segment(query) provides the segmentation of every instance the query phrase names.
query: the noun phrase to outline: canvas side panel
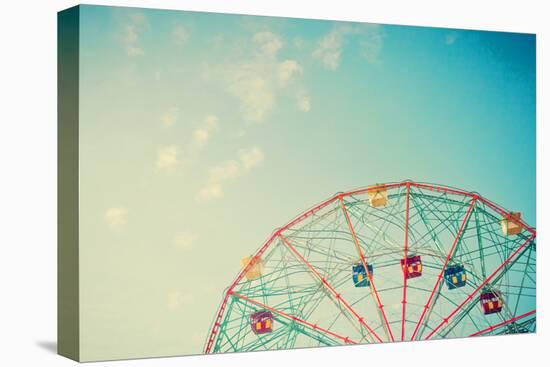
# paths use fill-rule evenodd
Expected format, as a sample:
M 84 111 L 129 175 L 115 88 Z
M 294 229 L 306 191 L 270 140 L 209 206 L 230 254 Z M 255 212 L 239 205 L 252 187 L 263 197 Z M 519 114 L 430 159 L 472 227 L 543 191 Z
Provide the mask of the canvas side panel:
M 78 168 L 79 156 L 78 152 L 79 92 L 79 7 L 74 7 L 58 13 L 58 275 L 58 304 L 57 345 L 59 354 L 78 361 L 79 357 L 79 232 L 78 226 L 79 172 Z

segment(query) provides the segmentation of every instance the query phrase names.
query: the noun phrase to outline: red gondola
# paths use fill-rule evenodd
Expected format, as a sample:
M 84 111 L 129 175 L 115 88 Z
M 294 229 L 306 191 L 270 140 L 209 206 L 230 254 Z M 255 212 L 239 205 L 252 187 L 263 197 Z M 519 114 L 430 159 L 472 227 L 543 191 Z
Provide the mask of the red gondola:
M 403 270 L 406 274 L 407 279 L 419 277 L 422 275 L 422 267 L 421 256 L 416 255 L 414 256 L 410 256 L 405 259 L 401 259 L 401 266 Z
M 250 317 L 250 321 L 252 329 L 255 334 L 262 334 L 271 333 L 273 329 L 273 316 L 271 312 L 267 311 L 260 311 L 253 313 Z
M 499 292 L 495 291 L 484 291 L 480 296 L 480 302 L 482 307 L 483 313 L 487 315 L 500 312 L 502 309 L 503 302 Z

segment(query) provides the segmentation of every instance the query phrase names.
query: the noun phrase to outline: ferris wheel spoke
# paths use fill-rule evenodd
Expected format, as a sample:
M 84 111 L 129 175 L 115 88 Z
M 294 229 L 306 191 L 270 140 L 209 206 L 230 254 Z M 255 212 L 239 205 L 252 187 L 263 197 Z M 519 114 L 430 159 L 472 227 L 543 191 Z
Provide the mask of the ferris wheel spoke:
M 518 248 L 500 265 L 472 292 L 468 296 L 461 304 L 457 307 L 435 327 L 428 335 L 425 339 L 430 339 L 443 325 L 447 324 L 452 317 L 466 304 L 473 299 L 473 296 L 478 292 L 496 276 L 506 265 L 512 261 L 514 257 L 524 249 L 536 236 L 536 232 L 535 232 Z
M 481 268 L 481 272 L 483 277 L 486 277 L 486 264 L 484 254 L 483 240 L 483 236 L 481 235 L 481 231 L 479 215 L 479 210 L 477 206 L 476 206 L 474 215 L 476 223 L 476 231 L 477 241 L 480 258 Z M 483 217 L 484 223 L 485 221 L 485 217 Z
M 357 344 L 357 342 L 349 338 L 350 337 L 345 337 L 334 332 L 302 319 L 295 316 L 282 311 L 264 304 L 258 301 L 239 294 L 231 290 L 230 295 L 234 296 L 270 311 L 279 315 L 287 319 L 298 323 L 311 329 L 312 330 L 317 331 L 336 338 L 342 341 L 347 344 Z
M 378 306 L 379 312 L 381 315 L 382 321 L 386 326 L 391 341 L 394 341 L 393 333 L 392 332 L 387 317 L 385 313 L 383 304 L 382 304 L 374 283 L 371 272 L 369 270 L 367 265 L 365 256 L 362 251 L 359 242 L 349 215 L 344 202 L 342 196 L 339 197 L 341 207 L 343 211 L 351 234 L 353 238 L 356 248 L 370 284 L 373 296 Z
M 474 197 L 471 201 L 470 205 L 467 212 L 462 221 L 460 228 L 457 233 L 455 237 L 452 245 L 445 260 L 434 285 L 432 290 L 424 307 L 421 313 L 421 315 L 416 325 L 413 333 L 410 340 L 414 340 L 423 319 L 426 313 L 431 306 L 432 308 L 432 300 L 436 291 L 436 289 L 440 286 L 444 271 L 455 250 L 455 249 L 468 222 L 473 208 L 477 199 Z
M 405 222 L 404 255 L 403 259 L 407 260 L 408 258 L 409 227 L 409 221 L 410 199 L 410 184 L 411 183 L 407 182 L 406 189 L 406 199 Z M 402 305 L 401 333 L 401 341 L 405 340 L 404 339 L 405 331 L 406 313 L 407 281 L 407 264 L 402 269 L 403 280 Z
M 369 325 L 365 322 L 364 317 L 361 317 L 341 295 L 328 282 L 326 278 L 321 275 L 296 249 L 289 241 L 288 239 L 281 234 L 278 235 L 282 241 L 287 247 L 311 272 L 332 295 L 343 305 L 345 309 L 353 315 L 361 325 L 365 327 L 369 332 L 372 335 L 380 342 L 383 342 L 380 338 Z
M 429 190 L 435 192 L 445 193 L 458 195 L 465 196 L 469 196 L 473 198 L 475 195 L 469 192 L 453 188 L 440 186 L 437 186 L 424 183 L 410 182 L 410 185 L 419 188 Z
M 525 313 L 518 316 L 513 317 L 509 319 L 496 324 L 484 329 L 477 332 L 471 334 L 470 337 L 482 335 L 493 331 L 499 328 L 508 324 L 513 323 L 536 313 L 536 309 L 534 309 L 530 311 Z

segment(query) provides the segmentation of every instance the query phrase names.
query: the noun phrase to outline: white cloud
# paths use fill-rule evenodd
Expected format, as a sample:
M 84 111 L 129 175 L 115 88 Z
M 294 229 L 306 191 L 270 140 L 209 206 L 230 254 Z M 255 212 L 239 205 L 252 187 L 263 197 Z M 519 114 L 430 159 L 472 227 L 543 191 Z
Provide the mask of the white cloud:
M 311 108 L 311 103 L 309 95 L 308 96 L 305 92 L 301 92 L 297 94 L 296 101 L 298 107 L 300 111 L 305 112 L 309 112 Z
M 168 296 L 168 309 L 174 310 L 182 306 L 190 305 L 194 303 L 195 297 L 190 293 L 179 290 L 175 290 L 170 292 Z
M 163 147 L 158 150 L 158 154 L 156 164 L 157 169 L 166 169 L 171 168 L 177 165 L 178 161 L 177 156 L 177 147 L 173 145 L 169 146 Z
M 122 29 L 119 34 L 118 37 L 120 41 L 124 47 L 127 55 L 132 57 L 139 56 L 143 56 L 145 52 L 141 45 L 140 38 L 140 32 L 148 27 L 147 18 L 141 13 L 132 13 L 126 18 L 125 23 L 122 27 Z
M 198 199 L 202 201 L 207 201 L 223 197 L 223 194 L 221 186 L 219 183 L 208 183 L 202 188 L 201 188 L 198 194 Z
M 106 210 L 104 217 L 107 223 L 111 228 L 116 230 L 122 228 L 127 224 L 128 220 L 128 213 L 127 209 L 120 207 L 113 207 Z
M 209 173 L 209 180 L 212 182 L 220 182 L 237 177 L 241 172 L 241 167 L 240 162 L 235 160 L 231 160 L 223 163 L 222 164 L 211 169 Z
M 245 171 L 249 171 L 250 170 L 262 162 L 264 157 L 263 151 L 257 146 L 255 146 L 250 149 L 246 150 L 241 150 L 239 153 L 240 159 L 242 166 Z
M 219 70 L 225 83 L 226 91 L 238 100 L 240 105 L 240 110 L 246 120 L 250 122 L 263 122 L 275 107 L 279 95 L 283 93 L 290 88 L 290 82 L 303 72 L 302 66 L 295 60 L 288 59 L 279 60 L 279 51 L 285 44 L 279 36 L 271 32 L 264 31 L 256 33 L 252 37 L 253 42 L 242 51 L 241 59 L 220 65 Z
M 269 75 L 264 74 L 260 66 L 251 64 L 247 65 L 243 65 L 231 71 L 227 74 L 228 92 L 241 101 L 241 110 L 246 120 L 257 122 L 264 120 L 265 116 L 273 109 L 275 97 L 273 88 L 269 80 Z
M 195 234 L 187 231 L 183 232 L 181 232 L 175 235 L 173 239 L 173 242 L 176 247 L 181 249 L 183 250 L 187 250 L 191 249 L 194 245 L 196 241 L 197 237 Z
M 329 33 L 319 41 L 318 46 L 313 53 L 314 57 L 320 59 L 323 64 L 328 68 L 334 70 L 338 68 L 343 45 L 343 38 L 346 32 L 343 27 L 337 27 Z
M 270 57 L 276 56 L 277 52 L 282 48 L 283 44 L 281 38 L 277 35 L 267 31 L 266 31 L 256 33 L 253 37 L 253 42 L 258 45 L 262 53 Z
M 347 41 L 347 36 L 353 36 L 358 39 L 362 55 L 371 63 L 379 63 L 378 59 L 382 46 L 383 37 L 380 31 L 380 26 L 375 24 L 367 24 L 355 25 L 345 24 L 335 26 L 329 33 L 319 40 L 317 47 L 313 52 L 313 56 L 321 61 L 325 67 L 332 70 L 336 70 L 339 66 L 342 53 Z
M 380 62 L 379 57 L 382 49 L 383 43 L 383 35 L 381 31 L 379 25 L 371 24 L 366 24 L 362 26 L 360 33 L 360 46 L 362 55 L 369 63 L 374 64 L 379 64 Z
M 182 44 L 186 43 L 189 38 L 189 33 L 188 31 L 184 26 L 180 25 L 175 25 L 172 30 L 172 37 L 177 43 Z
M 174 126 L 177 120 L 179 112 L 179 108 L 175 107 L 171 107 L 171 108 L 161 115 L 160 119 L 163 126 L 168 128 Z
M 239 159 L 228 160 L 219 165 L 214 167 L 209 170 L 208 180 L 204 186 L 198 192 L 197 198 L 202 201 L 207 201 L 222 198 L 224 194 L 222 185 L 237 178 L 247 174 L 254 168 L 261 164 L 264 159 L 264 154 L 260 147 L 254 146 L 249 149 L 243 149 L 238 152 Z
M 294 60 L 286 60 L 280 63 L 279 63 L 277 68 L 278 74 L 278 81 L 282 86 L 286 86 L 294 74 L 302 74 L 302 67 Z
M 217 116 L 211 115 L 207 115 L 204 119 L 200 126 L 196 128 L 193 134 L 193 142 L 199 147 L 204 146 L 208 141 L 212 133 L 217 131 L 219 127 L 219 120 Z
M 158 171 L 171 169 L 177 166 L 186 168 L 193 164 L 197 159 L 201 151 L 211 138 L 213 134 L 219 130 L 219 118 L 214 115 L 206 115 L 203 119 L 191 133 L 191 138 L 187 143 L 182 146 L 170 145 L 162 147 L 157 151 L 157 156 L 155 164 Z M 165 127 L 172 127 L 177 121 L 179 109 L 175 108 L 171 108 L 161 116 L 160 120 Z
M 141 47 L 137 46 L 138 42 L 138 34 L 135 25 L 130 24 L 125 26 L 123 35 L 122 37 L 122 41 L 126 48 L 126 50 L 129 56 L 139 56 L 144 55 L 144 51 Z

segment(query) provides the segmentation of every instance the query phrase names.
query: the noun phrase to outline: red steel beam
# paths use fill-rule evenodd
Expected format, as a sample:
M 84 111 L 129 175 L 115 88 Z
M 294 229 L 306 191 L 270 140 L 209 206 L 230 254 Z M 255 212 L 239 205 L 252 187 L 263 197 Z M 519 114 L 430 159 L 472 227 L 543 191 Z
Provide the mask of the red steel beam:
M 472 300 L 474 295 L 488 283 L 489 283 L 494 276 L 504 267 L 524 248 L 536 237 L 536 233 L 534 233 L 517 249 L 489 276 L 472 292 L 468 295 L 466 299 L 459 305 L 446 317 L 445 317 L 437 327 L 435 327 L 425 339 L 426 340 L 430 339 L 444 324 L 448 323 L 450 318 L 451 318 L 467 303 Z
M 348 337 L 344 337 L 340 335 L 329 330 L 323 328 L 317 325 L 301 319 L 297 317 L 276 309 L 272 307 L 266 305 L 260 302 L 234 292 L 232 292 L 229 294 L 242 299 L 275 313 L 280 315 L 288 319 L 292 320 L 309 327 L 314 330 L 319 331 L 326 334 L 339 339 L 343 341 L 348 344 L 358 344 L 357 342 L 352 340 Z
M 410 182 L 410 185 L 420 188 L 426 189 L 431 191 L 443 193 L 448 193 L 458 195 L 469 196 L 473 198 L 476 194 L 462 190 L 447 187 L 436 185 L 427 184 L 421 183 Z
M 419 329 L 421 323 L 427 311 L 431 306 L 431 302 L 436 290 L 440 283 L 444 273 L 446 267 L 452 256 L 468 220 L 472 211 L 474 205 L 478 197 L 474 197 L 471 201 L 471 203 L 466 214 L 465 215 L 458 232 L 455 237 L 452 245 L 446 258 L 440 273 L 425 305 L 416 326 L 412 336 L 410 340 L 413 340 L 417 333 Z
M 361 195 L 366 193 L 371 190 L 379 190 L 384 189 L 386 190 L 393 189 L 406 185 L 408 181 L 403 181 L 403 182 L 387 184 L 379 184 L 365 188 L 362 188 L 349 191 L 335 196 L 339 196 L 343 197 L 355 195 Z
M 478 336 L 487 332 L 489 332 L 503 326 L 521 319 L 529 316 L 535 313 L 536 313 L 536 309 L 534 309 L 530 311 L 520 315 L 501 322 L 491 326 L 487 328 L 477 332 L 470 335 L 469 336 L 471 337 Z
M 405 340 L 404 339 L 405 330 L 406 310 L 407 281 L 407 267 L 408 247 L 409 225 L 410 186 L 410 182 L 407 182 L 406 187 L 406 201 L 405 224 L 405 229 L 404 252 L 405 265 L 402 269 L 403 273 L 403 282 L 402 305 L 402 309 L 401 332 L 401 341 Z
M 279 234 L 279 236 L 283 242 L 294 254 L 301 262 L 305 264 L 308 268 L 321 282 L 330 292 L 337 299 L 341 302 L 348 311 L 352 313 L 357 320 L 380 342 L 382 342 L 381 338 L 377 334 L 364 320 L 351 306 L 328 282 L 325 277 L 324 277 L 309 263 L 285 237 Z
M 383 321 L 389 333 L 391 341 L 394 341 L 394 337 L 392 332 L 382 304 L 374 282 L 371 274 L 368 268 L 365 257 L 360 247 L 360 245 L 347 210 L 344 203 L 342 196 L 339 197 L 341 206 L 345 215 L 350 231 L 354 240 L 355 246 L 368 277 L 372 289 L 371 293 L 374 297 L 380 311 L 382 315 Z
M 214 321 L 214 326 L 213 324 L 204 352 L 205 354 L 209 354 L 211 352 L 216 335 L 221 324 L 221 320 L 227 304 L 229 294 L 227 293 L 226 293 Z

